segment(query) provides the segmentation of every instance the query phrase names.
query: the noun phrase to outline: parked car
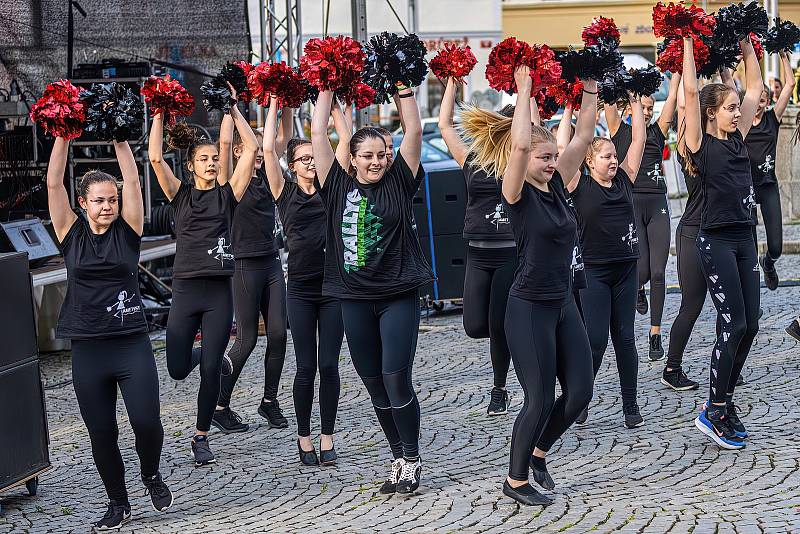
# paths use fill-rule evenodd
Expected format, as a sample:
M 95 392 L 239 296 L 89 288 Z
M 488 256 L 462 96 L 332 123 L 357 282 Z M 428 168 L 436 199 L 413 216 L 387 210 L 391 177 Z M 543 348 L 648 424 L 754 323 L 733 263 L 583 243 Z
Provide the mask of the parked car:
M 439 133 L 438 121 L 438 117 L 430 117 L 421 119 L 423 130 L 423 135 L 428 134 Z M 393 132 L 393 135 L 402 135 L 404 130 L 400 127 Z
M 455 164 L 448 152 L 441 150 L 424 138 L 423 138 L 420 163 L 425 164 L 451 161 Z M 394 135 L 393 138 L 395 155 L 396 154 L 402 141 L 402 135 Z

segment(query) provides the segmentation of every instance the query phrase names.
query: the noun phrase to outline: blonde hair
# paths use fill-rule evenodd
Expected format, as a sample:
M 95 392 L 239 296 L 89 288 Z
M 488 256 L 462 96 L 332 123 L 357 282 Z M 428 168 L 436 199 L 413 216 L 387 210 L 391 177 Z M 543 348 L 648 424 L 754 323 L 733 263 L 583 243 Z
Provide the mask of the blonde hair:
M 466 141 L 472 163 L 488 175 L 500 179 L 506 170 L 511 150 L 511 136 L 512 118 L 471 105 L 465 105 L 460 114 L 459 132 Z M 556 143 L 555 138 L 549 130 L 543 127 L 531 124 L 531 147 L 541 143 Z
M 587 150 L 586 161 L 588 167 L 588 161 L 592 160 L 599 151 L 601 144 L 606 143 L 610 143 L 613 147 L 613 143 L 610 139 L 603 137 L 597 136 L 592 139 Z

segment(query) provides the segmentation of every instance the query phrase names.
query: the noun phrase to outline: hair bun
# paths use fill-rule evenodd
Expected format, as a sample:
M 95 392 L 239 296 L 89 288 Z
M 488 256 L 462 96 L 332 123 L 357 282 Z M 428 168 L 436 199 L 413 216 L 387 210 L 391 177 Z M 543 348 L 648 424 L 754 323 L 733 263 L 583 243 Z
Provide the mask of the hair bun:
M 196 129 L 188 125 L 186 122 L 179 121 L 172 125 L 168 126 L 165 128 L 167 135 L 167 144 L 170 150 L 179 149 L 188 149 L 188 148 L 202 139 L 198 134 Z

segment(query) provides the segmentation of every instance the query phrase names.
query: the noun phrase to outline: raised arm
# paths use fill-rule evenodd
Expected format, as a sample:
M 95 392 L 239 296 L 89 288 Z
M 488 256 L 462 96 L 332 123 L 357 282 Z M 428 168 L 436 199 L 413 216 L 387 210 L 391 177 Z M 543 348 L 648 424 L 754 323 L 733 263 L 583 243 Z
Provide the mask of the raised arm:
M 743 54 L 743 58 L 745 66 L 745 82 L 746 88 L 745 95 L 742 101 L 740 110 L 741 114 L 738 124 L 738 129 L 743 137 L 746 137 L 753 123 L 763 88 L 763 80 L 760 65 L 749 37 L 745 37 L 740 43 Z
M 685 105 L 685 118 L 684 136 L 686 148 L 692 153 L 699 151 L 702 141 L 703 134 L 699 96 L 698 82 L 696 73 L 693 49 L 693 42 L 691 38 L 683 38 L 684 50 L 682 77 L 683 90 Z
M 289 141 L 294 137 L 294 108 L 283 107 L 281 111 L 281 116 L 274 145 L 274 150 L 278 157 L 281 157 L 285 152 L 288 146 Z
M 311 137 L 312 147 L 317 175 L 320 185 L 324 187 L 327 178 L 335 157 L 334 151 L 330 144 L 327 131 L 328 122 L 331 114 L 331 107 L 333 99 L 333 92 L 329 91 L 321 91 L 313 110 L 311 126 Z
M 684 124 L 686 107 L 684 93 L 683 82 L 681 81 L 677 94 L 676 105 L 677 103 L 677 127 L 678 131 L 677 142 L 677 151 L 683 158 L 687 158 L 685 139 Z
M 561 153 L 562 155 L 566 148 L 569 144 L 572 137 L 572 121 L 573 111 L 572 104 L 568 103 L 563 112 L 560 120 L 556 136 L 557 147 L 560 155 Z
M 352 126 L 348 124 L 344 113 L 338 103 L 334 103 L 331 113 L 333 118 L 334 127 L 339 138 L 335 152 L 336 160 L 343 169 L 348 169 L 350 165 L 350 140 L 352 136 Z
M 144 220 L 144 209 L 142 193 L 138 170 L 132 151 L 127 141 L 122 142 L 114 142 L 114 148 L 123 179 L 121 216 L 135 232 L 141 236 L 143 232 Z
M 666 136 L 676 110 L 677 98 L 681 76 L 677 73 L 673 73 L 669 85 L 669 91 L 657 123 L 663 135 Z
M 399 97 L 399 92 L 393 95 L 393 101 L 398 112 L 398 116 L 403 133 L 405 134 L 406 128 L 405 119 L 404 121 L 403 112 Z
M 586 156 L 589 146 L 593 140 L 596 121 L 598 88 L 596 80 L 582 80 L 584 87 L 581 103 L 581 107 L 576 124 L 575 134 L 559 157 L 557 165 L 558 170 L 563 179 L 568 181 L 565 185 L 568 191 L 572 192 L 577 187 L 580 177 L 579 169 Z
M 252 129 L 247 121 L 240 112 L 237 106 L 232 106 L 231 112 L 237 131 L 242 141 L 242 150 L 233 172 L 230 177 L 229 182 L 237 201 L 241 199 L 245 192 L 249 184 L 253 174 L 258 148 L 258 144 L 257 139 Z
M 531 110 L 529 105 L 525 105 L 530 98 L 531 94 L 532 81 L 529 67 L 523 65 L 516 68 L 514 74 L 518 92 L 517 99 L 511 127 L 511 147 L 507 165 L 503 175 L 502 186 L 502 195 L 508 203 L 513 204 L 519 201 L 525 180 L 530 157 L 532 132 L 531 125 Z
M 463 167 L 467 158 L 468 152 L 468 147 L 456 130 L 453 121 L 455 106 L 457 86 L 454 78 L 450 77 L 447 82 L 440 107 L 438 125 L 443 139 L 448 149 L 457 163 Z
M 77 217 L 71 207 L 67 191 L 64 185 L 64 178 L 67 162 L 69 146 L 69 141 L 58 136 L 51 153 L 46 178 L 48 194 L 48 204 L 51 221 L 57 237 L 61 243 Z
M 353 124 L 353 106 L 354 105 L 350 104 L 345 106 L 344 113 L 344 118 L 346 126 L 348 130 L 351 134 L 351 137 L 354 131 Z
M 616 134 L 622 122 L 621 110 L 618 107 L 616 103 L 604 103 L 604 112 L 608 128 L 609 136 L 612 137 Z
M 632 140 L 624 161 L 620 163 L 620 167 L 627 173 L 631 182 L 635 182 L 642 158 L 646 139 L 646 128 L 640 96 L 631 94 L 630 99 Z
M 221 184 L 226 183 L 233 173 L 233 155 L 232 150 L 234 126 L 234 120 L 231 114 L 225 114 L 220 125 L 219 148 L 219 159 L 220 169 L 217 181 Z
M 420 165 L 422 142 L 422 127 L 420 115 L 415 95 L 412 89 L 404 88 L 398 92 L 399 109 L 404 125 L 404 135 L 400 145 L 399 152 L 411 171 L 412 175 L 416 175 Z
M 148 142 L 148 151 L 150 163 L 153 168 L 160 186 L 165 195 L 167 200 L 171 201 L 177 193 L 181 184 L 180 180 L 176 178 L 171 168 L 163 159 L 163 112 L 156 115 L 153 119 Z
M 538 126 L 542 126 L 541 118 L 539 112 L 538 103 L 533 95 L 529 100 L 529 104 L 531 112 L 531 118 L 532 124 Z
M 277 199 L 280 195 L 284 187 L 285 181 L 279 159 L 282 152 L 278 152 L 278 144 L 276 134 L 276 122 L 278 110 L 277 98 L 271 96 L 270 106 L 268 110 L 263 133 L 263 142 L 264 166 L 270 189 L 273 198 Z
M 780 122 L 784 114 L 794 90 L 795 84 L 795 77 L 790 62 L 786 53 L 782 51 L 779 53 L 781 68 L 781 73 L 782 89 L 774 106 L 773 110 L 779 122 Z

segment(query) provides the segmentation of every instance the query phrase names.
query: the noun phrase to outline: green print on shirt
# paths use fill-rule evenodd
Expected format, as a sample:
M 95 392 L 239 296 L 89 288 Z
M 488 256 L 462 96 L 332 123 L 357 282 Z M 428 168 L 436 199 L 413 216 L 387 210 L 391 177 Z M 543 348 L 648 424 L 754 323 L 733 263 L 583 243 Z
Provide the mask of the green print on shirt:
M 346 272 L 356 271 L 365 266 L 368 259 L 377 252 L 382 251 L 377 245 L 381 238 L 379 232 L 382 226 L 381 218 L 373 213 L 374 207 L 366 197 L 362 197 L 358 190 L 353 190 L 347 194 L 347 202 L 343 212 L 342 225 L 342 238 L 344 246 L 344 267 Z

